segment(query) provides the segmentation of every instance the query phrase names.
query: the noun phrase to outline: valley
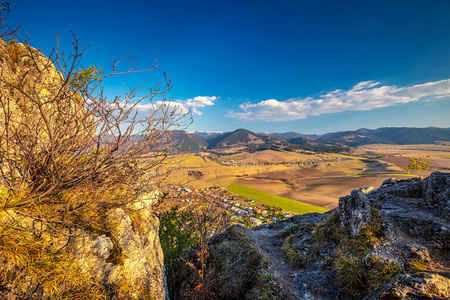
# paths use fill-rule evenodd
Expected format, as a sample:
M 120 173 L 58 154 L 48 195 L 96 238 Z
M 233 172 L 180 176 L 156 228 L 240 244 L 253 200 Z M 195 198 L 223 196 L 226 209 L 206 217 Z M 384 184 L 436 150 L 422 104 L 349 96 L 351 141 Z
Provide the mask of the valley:
M 420 176 L 427 176 L 433 171 L 449 172 L 450 162 L 450 145 L 397 145 L 375 144 L 357 147 L 347 154 L 329 153 L 317 153 L 309 151 L 282 151 L 266 150 L 254 152 L 242 152 L 238 154 L 220 156 L 205 152 L 171 156 L 164 168 L 170 171 L 170 181 L 181 186 L 188 186 L 193 189 L 199 189 L 215 187 L 226 189 L 233 184 L 237 184 L 258 190 L 262 192 L 329 209 L 335 208 L 338 204 L 339 197 L 347 195 L 351 190 L 365 186 L 379 187 L 383 181 L 389 178 L 407 179 L 418 175 L 405 172 L 405 167 L 410 164 L 410 158 L 428 154 L 431 162 L 429 171 L 419 173 Z
M 319 135 L 304 135 L 293 132 L 277 134 L 273 133 L 257 133 L 244 129 L 238 129 L 232 132 L 218 133 L 189 133 L 181 131 L 174 132 L 171 141 L 173 151 L 155 173 L 160 175 L 163 182 L 162 186 L 171 187 L 164 191 L 168 196 L 160 209 L 166 210 L 176 205 L 186 211 L 195 211 L 212 208 L 225 216 L 226 224 L 239 224 L 249 227 L 265 223 L 278 222 L 294 214 L 303 214 L 313 212 L 323 212 L 336 208 L 339 202 L 339 198 L 347 195 L 354 189 L 371 186 L 377 188 L 388 178 L 405 179 L 420 176 L 428 176 L 432 171 L 450 172 L 450 130 L 433 128 L 380 128 L 375 130 L 363 129 Z M 411 164 L 411 158 L 422 158 L 429 162 L 427 170 L 406 172 L 405 168 Z

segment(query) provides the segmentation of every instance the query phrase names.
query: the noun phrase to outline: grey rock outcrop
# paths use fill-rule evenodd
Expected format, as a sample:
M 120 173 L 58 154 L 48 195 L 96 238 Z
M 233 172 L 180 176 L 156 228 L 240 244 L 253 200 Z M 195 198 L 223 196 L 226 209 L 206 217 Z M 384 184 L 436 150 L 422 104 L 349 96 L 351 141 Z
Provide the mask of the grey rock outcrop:
M 417 178 L 407 180 L 384 182 L 380 188 L 367 194 L 371 206 L 379 210 L 379 213 L 384 223 L 387 240 L 394 242 L 406 244 L 416 244 L 426 248 L 431 252 L 437 255 L 447 256 L 450 249 L 450 218 L 449 214 L 450 188 L 450 174 L 435 172 L 425 179 L 421 180 Z
M 362 227 L 371 221 L 372 215 L 370 208 L 370 203 L 365 194 L 374 188 L 363 188 L 365 189 L 352 190 L 351 195 L 343 197 L 339 202 L 339 213 L 343 224 L 349 231 L 352 236 L 356 236 L 359 234 Z
M 450 176 L 445 176 L 441 173 L 435 172 L 428 177 L 423 184 L 423 197 L 427 202 L 427 206 L 438 216 L 450 222 Z
M 435 172 L 425 179 L 415 178 L 404 180 L 387 179 L 379 189 L 370 192 L 365 195 L 357 194 L 364 201 L 368 201 L 371 207 L 376 209 L 383 224 L 385 237 L 365 256 L 365 260 L 375 259 L 388 263 L 394 263 L 400 267 L 403 273 L 369 293 L 364 299 L 448 299 L 450 295 L 450 258 L 449 254 L 450 246 L 450 224 L 449 219 L 450 183 L 450 174 Z M 345 226 L 350 229 L 362 223 L 348 219 L 342 221 Z M 340 198 L 340 203 L 348 201 L 348 197 Z
M 263 225 L 252 229 L 239 229 L 240 236 L 263 257 L 268 266 L 264 267 L 276 277 L 277 285 L 281 287 L 283 297 L 279 298 L 272 295 L 272 299 L 314 299 L 318 300 L 335 299 L 428 299 L 441 300 L 450 298 L 449 209 L 450 174 L 435 172 L 425 179 L 415 178 L 404 180 L 387 179 L 380 188 L 373 190 L 368 188 L 355 190 L 349 195 L 340 199 L 339 208 L 324 214 L 314 214 L 298 215 L 278 224 Z M 253 295 L 261 298 L 261 294 L 251 294 L 254 287 L 250 286 L 247 291 L 240 276 L 229 277 L 233 284 L 242 287 L 242 295 Z M 231 228 L 223 234 L 213 239 L 213 247 L 218 240 L 224 245 L 229 245 L 234 242 L 229 236 Z M 236 250 L 226 250 L 231 260 Z M 239 254 L 240 259 L 246 259 L 245 255 Z M 222 282 L 222 286 L 229 286 L 228 282 Z
M 372 300 L 381 299 L 425 299 L 442 300 L 450 298 L 450 279 L 448 278 L 449 274 L 445 277 L 438 274 L 422 273 L 417 273 L 415 274 L 402 274 L 400 275 L 390 282 L 370 292 L 365 298 L 365 300 L 374 299 Z

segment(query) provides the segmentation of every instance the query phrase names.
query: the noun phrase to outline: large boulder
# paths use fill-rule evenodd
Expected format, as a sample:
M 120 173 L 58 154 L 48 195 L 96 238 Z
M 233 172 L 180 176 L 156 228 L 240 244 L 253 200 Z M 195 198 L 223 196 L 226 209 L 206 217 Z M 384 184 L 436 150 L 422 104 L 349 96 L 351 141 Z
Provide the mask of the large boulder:
M 133 299 L 165 299 L 166 295 L 164 283 L 164 261 L 158 233 L 159 227 L 159 220 L 152 210 L 153 198 L 145 196 L 142 200 L 133 204 L 134 218 L 139 220 L 138 226 L 122 208 L 116 208 L 108 213 L 108 224 L 114 224 L 107 236 L 91 234 L 86 238 L 79 236 L 73 242 L 76 246 L 73 250 L 76 255 L 76 259 L 82 267 L 83 271 L 90 273 L 95 280 L 99 280 L 109 286 L 126 286 L 129 291 L 127 296 Z
M 75 89 L 71 88 L 71 78 L 66 78 L 62 72 L 61 60 L 58 70 L 54 62 L 38 50 L 28 45 L 12 41 L 7 43 L 0 39 L 0 158 L 1 181 L 8 187 L 14 186 L 20 181 L 22 185 L 29 184 L 33 181 L 33 171 L 44 174 L 44 171 L 34 171 L 46 162 L 46 156 L 58 156 L 57 163 L 67 161 L 74 153 L 85 150 L 88 144 L 92 150 L 92 143 L 95 139 L 96 126 L 94 118 L 85 98 Z M 58 169 L 64 169 L 59 164 Z

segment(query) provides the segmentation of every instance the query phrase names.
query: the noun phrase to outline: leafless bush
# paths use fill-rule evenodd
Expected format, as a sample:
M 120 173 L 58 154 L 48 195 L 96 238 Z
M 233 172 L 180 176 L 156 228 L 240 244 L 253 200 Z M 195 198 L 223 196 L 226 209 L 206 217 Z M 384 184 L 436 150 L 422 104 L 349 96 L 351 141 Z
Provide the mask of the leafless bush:
M 0 55 L 2 66 L 0 70 L 0 185 L 2 190 L 0 205 L 2 209 L 37 219 L 53 230 L 70 226 L 91 226 L 109 209 L 116 207 L 125 207 L 144 193 L 152 191 L 156 185 L 149 172 L 169 155 L 168 133 L 189 123 L 190 117 L 180 113 L 164 95 L 171 89 L 170 78 L 155 65 L 143 70 L 136 70 L 132 58 L 132 66 L 124 72 L 120 68 L 123 60 L 112 62 L 109 74 L 93 66 L 86 68 L 82 65 L 81 59 L 85 49 L 73 35 L 73 53 L 67 54 L 56 46 L 48 58 L 34 48 L 13 40 L 7 43 L 0 41 Z M 146 82 L 126 92 L 125 96 L 108 99 L 104 94 L 103 82 L 113 76 L 132 74 L 139 72 L 157 72 L 160 78 L 157 82 L 149 86 Z M 148 116 L 141 118 L 136 109 L 144 102 L 151 108 Z
M 153 66 L 140 70 L 135 68 L 134 59 L 115 61 L 106 69 L 81 64 L 86 49 L 73 34 L 73 50 L 70 54 L 61 50 L 57 45 L 47 57 L 21 40 L 17 33 L 18 28 L 10 29 L 1 14 L 10 8 L 7 3 L 0 3 L 0 267 L 4 276 L 0 278 L 0 294 L 6 285 L 26 286 L 31 275 L 52 299 L 83 299 L 95 296 L 99 299 L 111 297 L 111 290 L 100 282 L 95 282 L 88 275 L 76 271 L 81 267 L 74 262 L 75 252 L 70 245 L 73 237 L 80 236 L 83 241 L 86 232 L 111 236 L 112 228 L 107 213 L 116 208 L 122 208 L 130 217 L 138 231 L 138 220 L 133 210 L 141 206 L 132 204 L 140 200 L 142 196 L 155 190 L 159 183 L 153 170 L 172 152 L 169 136 L 173 130 L 185 128 L 191 122 L 190 113 L 184 114 L 173 105 L 166 95 L 171 88 L 171 82 L 166 73 L 158 68 L 156 58 Z M 157 78 L 128 90 L 120 97 L 108 98 L 104 89 L 104 83 L 114 77 L 131 76 L 136 73 L 149 74 Z M 145 117 L 139 109 L 143 103 L 149 112 Z M 21 276 L 17 276 L 12 270 L 20 270 Z

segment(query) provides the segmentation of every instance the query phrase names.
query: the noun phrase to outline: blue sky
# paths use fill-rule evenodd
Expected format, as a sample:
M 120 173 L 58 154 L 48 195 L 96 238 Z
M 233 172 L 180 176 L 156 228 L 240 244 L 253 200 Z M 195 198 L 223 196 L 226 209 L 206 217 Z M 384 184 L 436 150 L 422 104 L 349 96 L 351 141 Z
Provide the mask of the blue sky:
M 173 0 L 157 1 L 130 0 L 126 1 L 50 1 L 10 0 L 11 11 L 5 14 L 10 27 L 21 25 L 21 32 L 29 34 L 32 45 L 49 53 L 56 42 L 55 32 L 59 35 L 61 48 L 70 50 L 71 29 L 83 44 L 90 45 L 84 57 L 84 66 L 99 65 L 106 69 L 110 61 L 134 54 L 137 67 L 144 68 L 152 64 L 157 54 L 160 69 L 168 70 L 173 87 L 169 94 L 180 109 L 193 109 L 194 123 L 187 129 L 191 131 L 230 131 L 241 127 L 256 131 L 316 133 L 390 126 L 425 127 L 431 126 L 450 127 L 450 1 L 401 1 L 368 0 L 364 1 L 304 0 L 204 1 Z M 149 78 L 141 74 L 107 82 L 105 86 L 106 94 L 111 96 L 123 94 L 124 84 L 128 87 Z

